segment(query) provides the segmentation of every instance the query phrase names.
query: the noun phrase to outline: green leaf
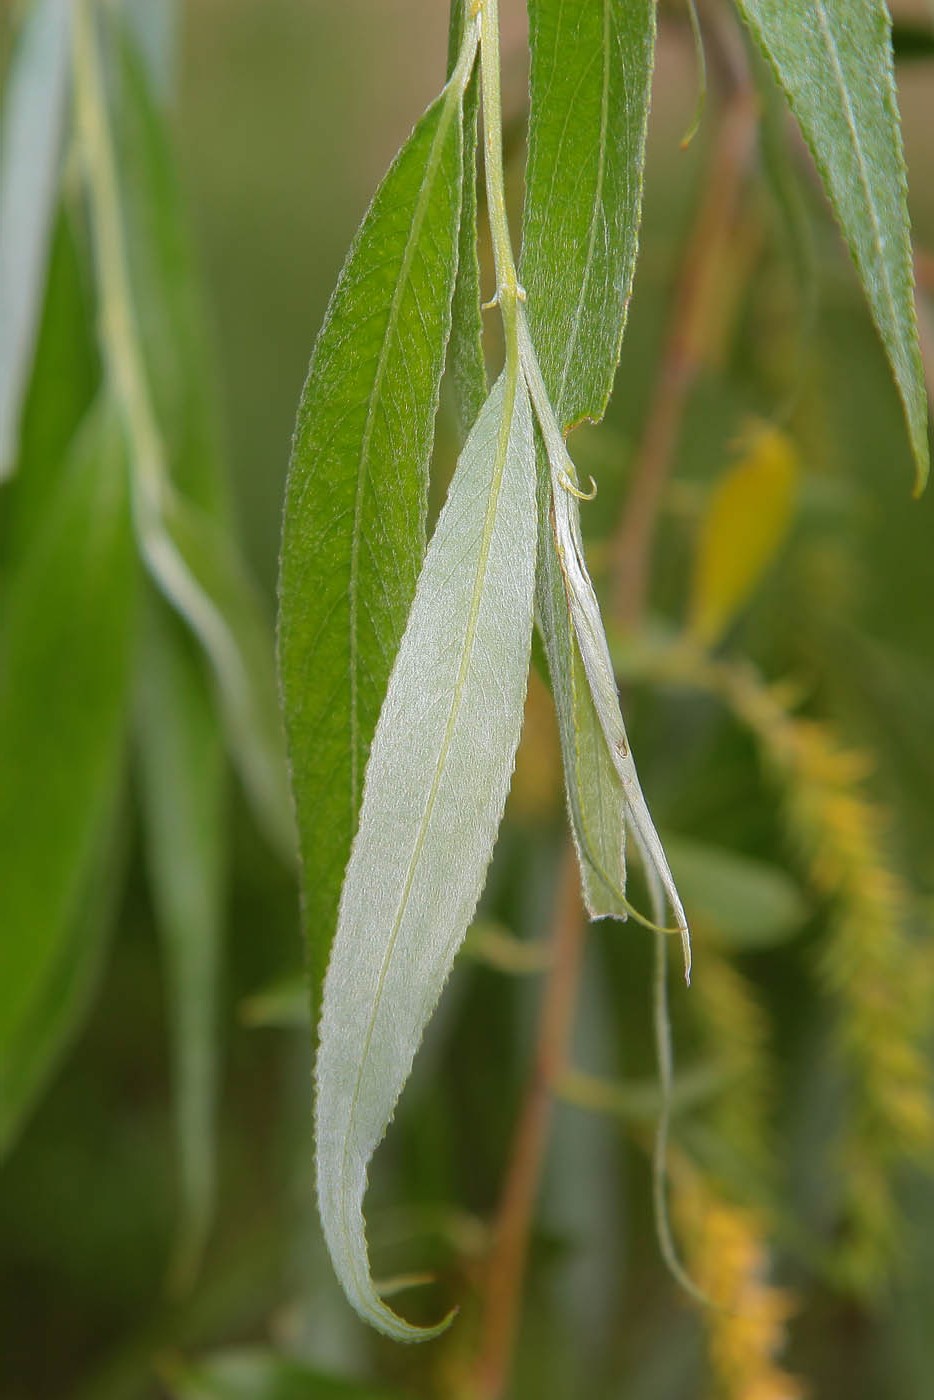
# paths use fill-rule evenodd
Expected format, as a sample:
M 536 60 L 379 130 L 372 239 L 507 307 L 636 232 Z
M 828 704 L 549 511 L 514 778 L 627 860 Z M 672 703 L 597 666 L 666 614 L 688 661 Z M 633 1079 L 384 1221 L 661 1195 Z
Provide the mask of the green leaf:
M 904 408 L 915 463 L 917 491 L 923 490 L 929 468 L 926 396 L 913 299 L 913 280 L 905 169 L 894 80 L 890 18 L 884 0 L 737 0 L 740 9 L 772 66 L 808 143 L 849 247 L 890 364 Z
M 16 475 L 4 494 L 0 569 L 10 569 L 31 546 L 33 531 L 57 493 L 62 464 L 69 447 L 99 388 L 100 370 L 93 328 L 93 314 L 85 281 L 75 221 L 64 206 L 60 209 L 52 242 L 44 306 L 30 382 L 21 417 Z
M 646 132 L 655 39 L 654 0 L 594 0 L 585 4 L 569 4 L 564 0 L 529 0 L 532 65 L 528 163 L 520 279 L 527 293 L 527 312 L 545 383 L 560 424 L 565 429 L 586 418 L 601 419 L 612 388 L 632 284 L 638 242 Z
M 489 390 L 484 354 L 477 221 L 477 147 L 480 74 L 476 69 L 465 92 L 462 117 L 463 139 L 463 183 L 459 232 L 457 273 L 453 297 L 448 366 L 453 385 L 462 439 L 466 439 L 487 397 Z M 468 0 L 452 0 L 449 36 L 448 73 L 453 73 L 463 40 L 465 20 L 471 7 Z
M 729 950 L 748 951 L 775 946 L 787 941 L 799 932 L 808 914 L 808 909 L 798 886 L 786 873 L 767 862 L 705 843 L 680 837 L 666 837 L 666 844 L 686 906 L 694 921 L 706 925 L 721 947 Z
M 123 884 L 124 845 L 112 816 L 107 816 L 88 878 L 76 904 L 77 913 L 72 925 L 64 934 L 56 957 L 29 1014 L 5 1044 L 0 1059 L 0 1160 L 20 1135 L 32 1108 L 36 1105 L 81 1030 L 93 1004 L 105 964 L 106 952 Z
M 28 15 L 6 78 L 0 135 L 0 482 L 12 472 L 17 454 L 20 415 L 28 384 L 42 308 L 49 250 L 57 202 L 68 82 L 69 0 L 37 0 Z
M 298 1359 L 257 1348 L 226 1351 L 192 1365 L 167 1367 L 170 1392 L 175 1400 L 393 1400 L 392 1393 L 380 1387 L 328 1375 L 310 1367 Z
M 445 1325 L 423 1330 L 405 1323 L 380 1299 L 370 1278 L 362 1208 L 367 1169 L 409 1073 L 415 1052 L 476 906 L 503 810 L 520 731 L 530 649 L 536 535 L 534 446 L 527 392 L 514 367 L 498 380 L 465 447 L 424 565 L 372 746 L 360 822 L 341 899 L 340 918 L 324 990 L 317 1069 L 317 1172 L 320 1215 L 336 1272 L 352 1304 L 372 1325 L 401 1340 L 434 1335 Z
M 0 638 L 0 847 L 4 854 L 4 877 L 0 886 L 0 1062 L 42 1000 L 76 920 L 121 771 L 134 612 L 135 572 L 123 440 L 111 409 L 99 406 L 84 428 L 67 463 L 54 502 L 23 563 L 8 584 Z
M 591 918 L 614 916 L 625 920 L 629 912 L 625 899 L 626 863 L 625 793 L 609 753 L 590 690 L 570 616 L 564 581 L 553 542 L 550 514 L 551 493 L 546 464 L 540 476 L 540 515 L 536 594 L 536 614 L 547 657 L 562 749 L 569 819 L 580 866 L 584 903 Z
M 470 26 L 471 40 L 448 87 L 418 123 L 384 180 L 352 245 L 317 342 L 300 406 L 287 491 L 280 576 L 279 661 L 302 862 L 304 912 L 313 1003 L 317 1004 L 334 930 L 341 882 L 357 823 L 366 759 L 389 674 L 413 598 L 424 546 L 428 470 L 445 348 L 449 336 L 462 185 L 462 100 L 476 45 L 476 26 Z
M 261 601 L 228 532 L 217 521 L 180 496 L 165 496 L 161 515 L 147 516 L 138 527 L 147 563 L 161 591 L 189 625 L 205 651 L 217 681 L 220 709 L 230 748 L 256 812 L 284 860 L 292 857 L 294 839 L 282 746 L 282 726 L 273 678 L 269 623 Z
M 224 883 L 226 864 L 226 764 L 210 678 L 192 638 L 160 599 L 153 598 L 146 621 L 137 711 L 143 811 L 149 872 L 164 951 L 172 1041 L 176 1128 L 178 1142 L 181 1212 L 171 1279 L 179 1291 L 190 1285 L 197 1271 L 213 1216 L 216 1191 L 215 1115 L 218 1086 L 218 989 L 220 981 Z

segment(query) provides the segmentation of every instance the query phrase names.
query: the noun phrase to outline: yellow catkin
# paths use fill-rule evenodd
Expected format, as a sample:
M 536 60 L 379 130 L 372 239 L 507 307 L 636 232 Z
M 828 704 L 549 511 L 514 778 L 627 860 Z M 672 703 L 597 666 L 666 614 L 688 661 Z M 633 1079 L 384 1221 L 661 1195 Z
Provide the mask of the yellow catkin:
M 899 1164 L 909 1161 L 929 1166 L 934 1162 L 934 1101 L 930 1067 L 924 1047 L 932 1029 L 930 958 L 925 945 L 911 937 L 912 897 L 903 880 L 888 862 L 889 819 L 867 792 L 866 781 L 873 767 L 866 755 L 842 747 L 828 726 L 792 715 L 784 698 L 747 671 L 734 671 L 723 687 L 738 716 L 755 732 L 768 763 L 784 787 L 786 822 L 816 890 L 828 901 L 832 911 L 819 962 L 819 975 L 838 1008 L 834 1040 L 849 1082 L 848 1108 L 834 1164 L 843 1188 L 843 1215 L 835 1262 L 843 1285 L 868 1295 L 884 1284 L 897 1254 L 900 1230 L 892 1183 Z
M 692 1278 L 715 1305 L 704 1314 L 713 1391 L 718 1400 L 801 1400 L 806 1393 L 800 1381 L 782 1367 L 780 1359 L 785 1345 L 788 1321 L 796 1309 L 794 1295 L 770 1283 L 766 1223 L 758 1212 L 726 1202 L 700 1173 L 680 1158 L 672 1166 L 672 1198 L 676 1223 Z

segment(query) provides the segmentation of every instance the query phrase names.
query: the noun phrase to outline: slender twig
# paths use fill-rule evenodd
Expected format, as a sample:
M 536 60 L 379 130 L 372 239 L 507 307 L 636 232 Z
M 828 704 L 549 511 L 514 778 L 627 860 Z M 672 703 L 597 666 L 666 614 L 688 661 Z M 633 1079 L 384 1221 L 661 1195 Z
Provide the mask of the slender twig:
M 537 1197 L 556 1087 L 565 1070 L 579 983 L 585 926 L 576 859 L 569 841 L 565 850 L 558 879 L 551 943 L 552 957 L 543 993 L 535 1059 L 515 1131 L 486 1274 L 481 1342 L 472 1393 L 476 1400 L 499 1400 L 508 1381 L 519 1320 L 532 1218 Z
M 683 262 L 673 305 L 667 339 L 636 458 L 626 506 L 612 545 L 612 566 L 614 578 L 614 615 L 624 626 L 635 628 L 644 614 L 657 521 L 692 384 L 703 361 L 703 337 L 716 314 L 714 306 L 744 176 L 751 155 L 756 129 L 756 102 L 750 87 L 743 85 L 728 98 L 720 119 L 709 174 Z

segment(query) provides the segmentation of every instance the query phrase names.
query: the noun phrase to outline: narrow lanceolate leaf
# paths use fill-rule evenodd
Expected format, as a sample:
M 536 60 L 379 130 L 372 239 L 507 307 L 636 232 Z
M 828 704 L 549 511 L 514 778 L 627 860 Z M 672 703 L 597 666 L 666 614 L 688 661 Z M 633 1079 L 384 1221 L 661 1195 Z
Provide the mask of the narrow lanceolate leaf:
M 458 246 L 457 274 L 454 291 L 448 365 L 452 381 L 462 440 L 468 435 L 488 394 L 488 385 L 484 354 L 477 234 L 477 145 L 479 98 L 479 71 L 475 70 L 465 93 L 462 116 L 463 136 L 463 185 Z M 452 0 L 450 21 L 448 69 L 452 74 L 461 48 L 471 0 Z
M 137 711 L 143 810 L 149 873 L 164 952 L 172 1046 L 181 1210 L 171 1277 L 179 1290 L 190 1284 L 198 1268 L 214 1210 L 216 1167 L 215 1124 L 218 1070 L 217 990 L 220 978 L 226 839 L 225 817 L 226 765 L 212 686 L 203 659 L 190 635 L 161 599 L 154 597 L 148 610 Z
M 686 978 L 690 978 L 691 952 L 687 921 L 671 872 L 641 789 L 622 717 L 610 654 L 597 599 L 584 560 L 573 466 L 547 393 L 526 318 L 519 307 L 519 337 L 522 366 L 546 450 L 551 483 L 551 535 L 541 546 L 555 551 L 563 580 L 568 609 L 593 708 L 618 778 L 625 807 L 624 814 L 651 878 L 663 890 L 682 938 Z
M 462 100 L 476 49 L 476 25 L 470 25 L 451 82 L 416 127 L 383 182 L 349 253 L 316 345 L 299 410 L 285 510 L 280 582 L 279 661 L 302 859 L 304 909 L 313 1000 L 317 1002 L 336 921 L 340 887 L 356 825 L 369 746 L 412 598 L 424 549 L 428 469 L 444 354 L 450 329 L 462 184 Z
M 626 919 L 625 796 L 601 729 L 574 633 L 563 578 L 553 540 L 551 517 L 551 485 L 546 463 L 540 487 L 540 517 L 536 593 L 536 614 L 547 656 L 564 760 L 566 790 L 571 828 L 579 860 L 585 905 L 591 919 L 609 915 Z
M 527 312 L 545 383 L 563 429 L 586 418 L 601 419 L 612 388 L 635 267 L 642 192 L 642 176 L 655 36 L 654 0 L 593 0 L 569 5 L 565 0 L 530 0 L 531 94 L 527 183 L 520 278 L 527 293 Z
M 0 843 L 5 858 L 0 892 L 0 1063 L 14 1041 L 23 1055 L 21 1032 L 44 996 L 72 932 L 118 781 L 122 758 L 131 649 L 135 569 L 122 438 L 112 412 L 98 409 L 83 431 L 63 472 L 55 500 L 24 561 L 7 584 L 0 633 Z
M 504 805 L 521 726 L 530 644 L 536 537 L 534 452 L 528 397 L 520 378 L 507 372 L 496 384 L 468 440 L 427 555 L 372 746 L 360 822 L 341 899 L 339 923 L 324 990 L 317 1072 L 317 1172 L 320 1214 L 336 1272 L 353 1306 L 378 1329 L 403 1340 L 433 1334 L 405 1323 L 381 1300 L 370 1277 L 362 1209 L 368 1164 L 386 1129 L 421 1037 L 478 901 Z
M 854 260 L 902 400 L 915 461 L 918 491 L 924 487 L 929 468 L 926 397 L 915 315 L 905 169 L 895 88 L 889 13 L 884 0 L 737 0 L 740 9 L 773 67 L 810 148 Z
M 616 371 L 637 252 L 648 105 L 654 53 L 655 7 L 651 0 L 593 0 L 589 4 L 567 5 L 555 0 L 532 0 L 529 7 L 532 60 L 528 173 L 520 276 L 527 293 L 527 311 L 544 380 L 562 428 L 603 414 Z M 625 916 L 625 800 L 620 778 L 605 744 L 568 611 L 564 582 L 554 549 L 550 510 L 547 503 L 541 514 L 536 611 L 548 658 L 560 731 L 571 825 L 580 861 L 585 902 L 591 916 Z
M 0 130 L 0 481 L 9 475 L 15 463 L 21 407 L 27 386 L 42 308 L 48 254 L 57 201 L 68 75 L 69 0 L 37 0 L 28 16 L 7 77 Z

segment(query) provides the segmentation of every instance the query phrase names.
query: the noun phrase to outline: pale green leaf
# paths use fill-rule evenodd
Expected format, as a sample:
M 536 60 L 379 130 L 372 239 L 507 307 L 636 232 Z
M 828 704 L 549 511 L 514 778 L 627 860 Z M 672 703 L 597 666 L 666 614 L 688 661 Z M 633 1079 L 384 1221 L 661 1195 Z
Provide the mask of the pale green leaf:
M 125 448 L 113 411 L 99 406 L 85 426 L 62 473 L 56 497 L 31 542 L 31 547 L 6 587 L 0 635 L 0 841 L 5 873 L 0 886 L 0 1060 L 40 1003 L 75 923 L 119 778 L 123 756 L 134 610 L 135 564 L 128 505 Z
M 48 255 L 57 203 L 68 81 L 69 0 L 37 0 L 27 16 L 5 83 L 0 132 L 0 482 L 11 473 L 16 460 L 20 414 L 27 387 L 42 310 Z
M 500 378 L 468 439 L 428 552 L 372 746 L 360 822 L 341 899 L 339 923 L 325 984 L 317 1068 L 317 1177 L 321 1220 L 338 1277 L 355 1308 L 378 1329 L 403 1340 L 435 1334 L 404 1323 L 379 1297 L 370 1277 L 362 1209 L 368 1164 L 389 1122 L 423 1032 L 474 912 L 501 819 L 521 725 L 530 647 L 536 535 L 534 448 L 528 396 L 515 371 Z
M 608 749 L 590 691 L 571 621 L 564 580 L 553 541 L 550 510 L 551 492 L 546 463 L 539 495 L 541 499 L 536 590 L 536 615 L 546 653 L 561 742 L 569 818 L 579 862 L 585 906 L 591 919 L 606 916 L 627 918 L 625 794 Z
M 171 1278 L 179 1290 L 189 1286 L 197 1270 L 213 1215 L 216 1191 L 215 1117 L 218 1080 L 218 1006 L 226 849 L 226 765 L 210 677 L 192 638 L 159 598 L 153 598 L 147 612 L 138 688 L 137 721 L 146 856 L 164 954 L 171 1033 L 181 1211 Z
M 428 470 L 444 355 L 450 328 L 462 186 L 462 100 L 476 48 L 476 26 L 470 26 L 468 42 L 448 87 L 422 118 L 388 172 L 353 243 L 316 344 L 299 411 L 286 499 L 280 578 L 279 661 L 302 863 L 304 916 L 313 1002 L 317 1003 L 335 926 L 341 882 L 356 828 L 367 755 L 394 658 L 413 597 L 424 547 Z
M 810 148 L 849 247 L 890 364 L 904 408 L 915 463 L 918 490 L 923 489 L 929 469 L 927 403 L 915 314 L 905 168 L 894 79 L 890 16 L 884 0 L 736 0 L 739 7 L 774 70 Z
M 564 0 L 529 0 L 532 65 L 528 163 L 520 277 L 527 294 L 527 313 L 544 380 L 561 427 L 602 417 L 612 388 L 631 290 L 638 242 L 646 132 L 654 54 L 655 6 L 652 0 L 600 0 L 571 4 Z
M 689 932 L 684 910 L 663 849 L 642 792 L 623 721 L 612 663 L 599 606 L 584 560 L 574 468 L 545 386 L 525 314 L 520 306 L 518 324 L 521 362 L 547 455 L 551 488 L 550 533 L 541 548 L 554 548 L 564 585 L 567 605 L 594 712 L 621 786 L 625 805 L 626 829 L 631 831 L 653 883 L 657 882 L 674 916 L 682 942 L 686 980 L 690 979 L 691 952 Z
M 665 1109 L 662 1090 L 656 1080 L 627 1082 L 608 1079 L 576 1070 L 569 1070 L 562 1075 L 557 1084 L 557 1095 L 567 1103 L 586 1111 L 611 1116 L 625 1123 L 650 1123 L 658 1119 Z M 684 1112 L 711 1101 L 728 1083 L 728 1074 L 714 1065 L 702 1065 L 683 1074 L 671 1083 L 670 1109 L 674 1112 Z
M 800 931 L 808 912 L 799 887 L 785 872 L 764 861 L 681 836 L 665 840 L 686 906 L 693 920 L 703 924 L 721 947 L 739 951 L 750 951 L 783 943 Z

